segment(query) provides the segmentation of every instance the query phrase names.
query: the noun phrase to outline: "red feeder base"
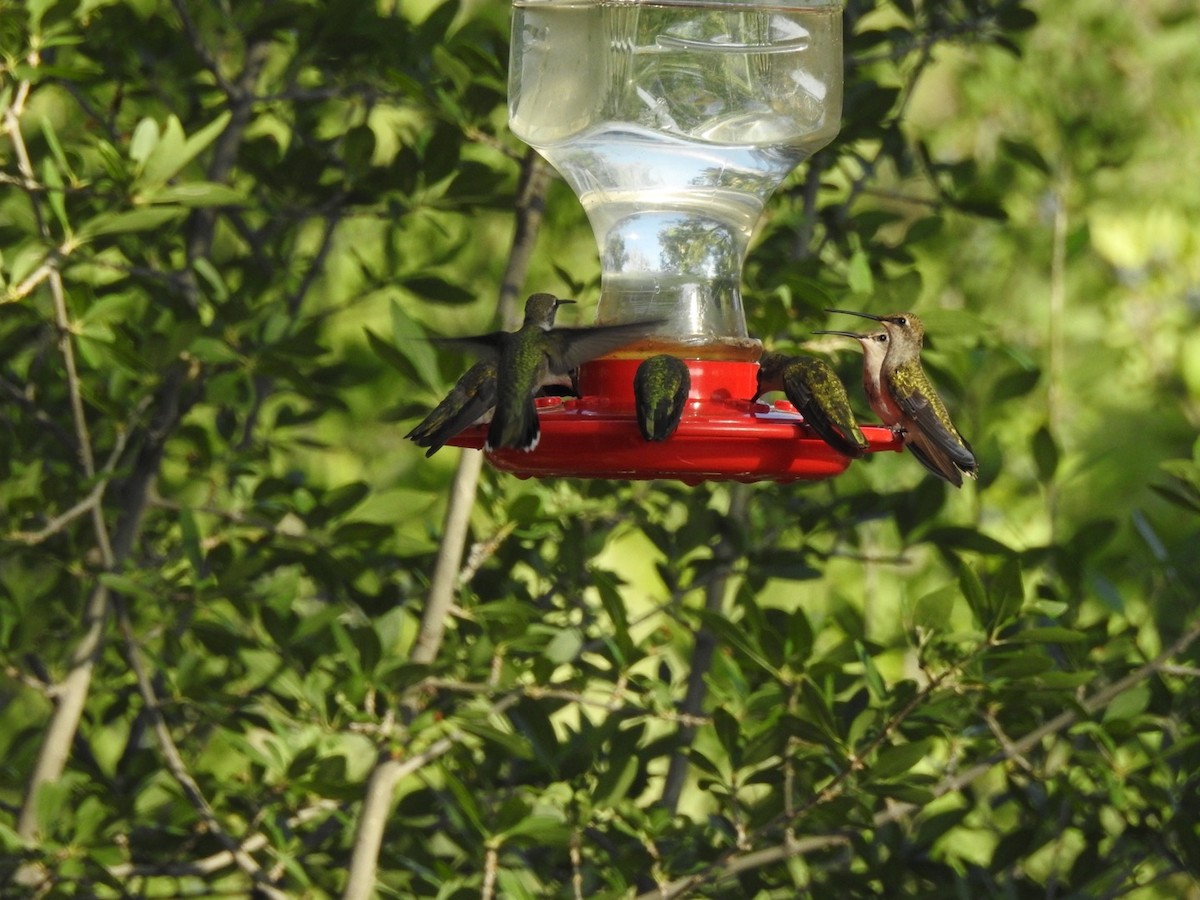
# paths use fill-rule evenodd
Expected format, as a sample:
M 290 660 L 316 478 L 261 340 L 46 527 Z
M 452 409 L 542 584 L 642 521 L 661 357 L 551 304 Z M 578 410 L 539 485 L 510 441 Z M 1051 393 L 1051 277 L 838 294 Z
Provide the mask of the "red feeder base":
M 578 398 L 539 398 L 538 403 L 541 437 L 535 450 L 527 452 L 506 449 L 486 452 L 491 465 L 520 477 L 610 478 L 628 480 L 676 479 L 692 485 L 708 480 L 793 482 L 822 480 L 842 473 L 852 461 L 819 439 L 791 404 L 783 400 L 772 405 L 750 401 L 756 390 L 758 363 L 737 361 L 687 360 L 691 381 L 688 403 L 675 433 L 664 442 L 646 442 L 636 424 L 633 379 L 641 359 L 606 359 L 590 362 L 580 368 Z M 885 426 L 863 426 L 870 452 L 901 451 L 902 445 Z M 480 450 L 486 440 L 486 424 L 465 429 L 450 444 Z

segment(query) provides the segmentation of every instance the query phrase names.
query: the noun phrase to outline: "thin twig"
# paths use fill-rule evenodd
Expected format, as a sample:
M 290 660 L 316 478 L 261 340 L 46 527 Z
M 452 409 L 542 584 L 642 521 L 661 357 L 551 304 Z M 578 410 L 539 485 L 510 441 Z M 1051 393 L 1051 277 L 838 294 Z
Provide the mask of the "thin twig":
M 36 545 L 59 533 L 74 520 L 99 508 L 109 484 L 109 480 L 126 446 L 129 429 L 125 427 L 118 432 L 108 459 L 100 471 L 102 475 L 85 498 L 51 519 L 41 528 L 35 531 L 17 532 L 7 535 L 5 539 L 30 545 Z
M 225 846 L 240 869 L 254 881 L 257 891 L 276 900 L 286 900 L 287 894 L 276 888 L 261 866 L 239 841 L 235 839 L 225 830 L 215 812 L 187 767 L 173 738 L 162 712 L 161 705 L 142 659 L 124 604 L 119 599 L 114 603 L 118 623 L 125 647 L 127 660 L 133 673 L 145 710 L 149 715 L 160 753 L 168 770 L 204 823 L 206 830 Z
M 222 850 L 208 856 L 193 860 L 175 860 L 168 862 L 142 863 L 127 862 L 109 866 L 105 869 L 111 877 L 122 880 L 139 877 L 148 878 L 158 877 L 169 878 L 201 877 L 212 875 L 236 864 L 235 854 L 228 850 Z M 322 799 L 310 806 L 302 809 L 285 820 L 286 829 L 293 830 L 299 828 L 321 817 L 337 812 L 339 805 L 335 800 Z M 257 831 L 239 844 L 240 850 L 247 854 L 256 852 L 269 845 L 270 838 L 261 831 Z M 258 824 L 258 816 L 253 824 Z
M 481 900 L 492 900 L 495 896 L 495 891 L 498 869 L 498 852 L 495 846 L 489 845 L 486 850 L 484 865 L 484 876 L 480 894 Z

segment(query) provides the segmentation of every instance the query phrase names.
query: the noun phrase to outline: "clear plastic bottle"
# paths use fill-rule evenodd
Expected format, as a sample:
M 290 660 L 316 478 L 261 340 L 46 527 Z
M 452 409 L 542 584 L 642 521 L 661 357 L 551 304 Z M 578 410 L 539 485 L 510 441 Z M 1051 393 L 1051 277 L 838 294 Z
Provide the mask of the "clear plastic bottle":
M 515 0 L 509 92 L 510 125 L 517 135 L 541 152 L 558 170 L 582 201 L 596 237 L 603 271 L 599 323 L 655 318 L 667 320 L 643 347 L 627 348 L 625 355 L 670 351 L 697 358 L 757 359 L 758 343 L 748 338 L 740 293 L 740 276 L 748 245 L 768 197 L 794 167 L 830 141 L 839 129 L 842 87 L 841 0 L 728 0 L 714 3 L 626 0 Z

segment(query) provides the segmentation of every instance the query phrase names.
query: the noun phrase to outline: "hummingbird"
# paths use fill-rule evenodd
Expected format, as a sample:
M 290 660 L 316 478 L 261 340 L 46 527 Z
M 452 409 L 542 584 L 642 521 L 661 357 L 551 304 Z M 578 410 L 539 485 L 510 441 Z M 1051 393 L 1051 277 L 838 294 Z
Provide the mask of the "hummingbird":
M 961 487 L 963 474 L 975 478 L 979 467 L 973 450 L 954 425 L 945 406 L 922 367 L 920 358 L 925 328 L 918 317 L 908 312 L 879 316 L 846 310 L 831 309 L 826 311 L 853 315 L 878 321 L 888 333 L 887 349 L 879 368 L 879 406 L 872 405 L 876 412 L 904 441 L 905 445 L 928 470 L 957 487 Z M 871 382 L 866 345 L 864 341 L 864 383 Z
M 666 353 L 646 358 L 639 366 L 634 377 L 634 389 L 639 430 L 647 441 L 664 441 L 674 433 L 679 423 L 690 389 L 690 375 L 687 365 L 681 360 Z
M 757 380 L 757 390 L 752 401 L 768 391 L 782 390 L 790 401 L 801 413 L 805 422 L 828 444 L 840 453 L 855 458 L 862 458 L 869 444 L 855 420 L 845 388 L 831 367 L 821 359 L 809 356 L 792 356 L 768 351 L 760 359 Z
M 871 408 L 884 424 L 890 427 L 898 426 L 900 419 L 900 410 L 882 390 L 880 377 L 883 363 L 888 347 L 889 337 L 885 327 L 871 332 L 860 332 L 825 330 L 812 332 L 816 334 L 829 334 L 854 338 L 861 344 L 863 351 L 863 388 Z
M 594 327 L 554 328 L 553 324 L 558 307 L 575 302 L 544 292 L 530 295 L 526 302 L 524 322 L 516 331 L 498 331 L 476 336 L 436 339 L 441 343 L 460 346 L 475 353 L 483 360 L 496 364 L 496 400 L 485 446 L 489 450 L 508 448 L 530 451 L 537 447 L 540 431 L 534 397 L 540 388 L 565 376 L 581 364 L 636 340 L 664 320 L 653 320 Z

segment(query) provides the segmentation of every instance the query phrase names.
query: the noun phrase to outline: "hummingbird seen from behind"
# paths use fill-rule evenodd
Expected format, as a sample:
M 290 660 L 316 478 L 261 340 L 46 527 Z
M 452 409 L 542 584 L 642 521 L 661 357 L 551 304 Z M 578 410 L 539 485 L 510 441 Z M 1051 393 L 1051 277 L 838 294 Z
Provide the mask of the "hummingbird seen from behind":
M 821 359 L 809 356 L 792 356 L 768 351 L 760 358 L 756 392 L 752 400 L 770 391 L 781 390 L 801 414 L 805 422 L 831 447 L 846 456 L 861 458 L 868 448 L 868 442 L 857 423 L 845 388 L 831 367 Z
M 646 441 L 664 441 L 674 433 L 680 421 L 690 390 L 691 383 L 688 366 L 681 360 L 666 353 L 646 358 L 639 366 L 634 377 L 634 389 L 638 427 Z
M 920 355 L 923 344 L 924 327 L 920 319 L 912 313 L 896 313 L 885 317 L 847 310 L 831 309 L 827 312 L 849 314 L 878 321 L 888 332 L 887 351 L 883 358 L 880 370 L 880 407 L 876 411 L 898 434 L 915 457 L 930 471 L 957 487 L 961 487 L 964 475 L 977 477 L 978 464 L 972 449 L 954 425 L 944 404 L 921 365 Z M 894 412 L 898 412 L 897 422 L 887 421 Z
M 534 398 L 539 388 L 566 375 L 581 364 L 637 340 L 663 320 L 655 320 L 593 327 L 553 328 L 555 316 L 559 306 L 575 302 L 545 292 L 532 294 L 526 301 L 524 323 L 515 332 L 499 331 L 476 336 L 437 339 L 439 343 L 459 346 L 475 353 L 484 361 L 493 361 L 497 368 L 495 406 L 484 449 L 492 450 L 507 448 L 529 451 L 537 447 L 540 431 Z

